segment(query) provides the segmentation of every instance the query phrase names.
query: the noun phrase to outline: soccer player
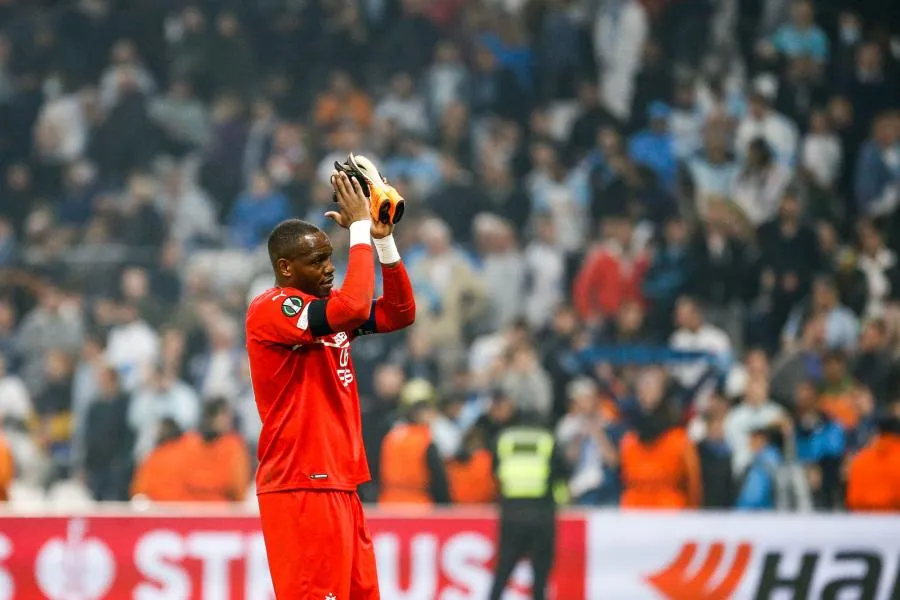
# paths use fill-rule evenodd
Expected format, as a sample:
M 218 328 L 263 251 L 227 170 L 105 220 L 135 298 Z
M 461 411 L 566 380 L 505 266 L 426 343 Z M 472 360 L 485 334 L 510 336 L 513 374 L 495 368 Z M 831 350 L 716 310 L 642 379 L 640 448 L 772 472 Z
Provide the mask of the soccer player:
M 333 289 L 332 247 L 325 233 L 311 224 L 295 219 L 284 221 L 273 230 L 267 243 L 277 285 L 256 298 L 249 307 L 246 321 L 247 343 L 254 391 L 262 423 L 258 452 L 257 494 L 269 565 L 277 600 L 370 600 L 379 598 L 373 546 L 356 487 L 370 478 L 361 432 L 359 400 L 350 353 L 350 343 L 356 336 L 397 330 L 411 325 L 415 317 L 415 303 L 411 284 L 392 237 L 392 225 L 370 221 L 369 202 L 357 181 L 337 172 L 331 178 L 339 210 L 326 215 L 350 233 L 348 269 L 341 290 Z M 373 242 L 382 268 L 384 294 L 373 302 L 374 277 Z

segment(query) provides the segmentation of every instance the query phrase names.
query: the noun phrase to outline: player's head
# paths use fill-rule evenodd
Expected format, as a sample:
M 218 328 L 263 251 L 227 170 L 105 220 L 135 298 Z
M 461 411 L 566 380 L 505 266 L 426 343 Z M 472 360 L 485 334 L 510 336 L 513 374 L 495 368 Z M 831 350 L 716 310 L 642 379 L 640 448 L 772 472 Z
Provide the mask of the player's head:
M 327 235 L 316 226 L 298 219 L 289 219 L 277 225 L 268 238 L 268 251 L 275 275 L 277 285 L 284 287 L 291 287 L 318 297 L 327 297 L 332 289 L 335 269 L 331 259 L 333 250 Z

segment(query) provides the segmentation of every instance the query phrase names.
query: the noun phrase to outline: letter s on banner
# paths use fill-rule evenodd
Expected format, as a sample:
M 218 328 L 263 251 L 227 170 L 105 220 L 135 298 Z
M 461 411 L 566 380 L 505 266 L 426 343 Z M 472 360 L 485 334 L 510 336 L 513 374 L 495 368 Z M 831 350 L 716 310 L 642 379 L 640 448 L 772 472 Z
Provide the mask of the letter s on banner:
M 134 589 L 134 600 L 167 600 L 173 598 L 190 598 L 192 592 L 190 580 L 184 570 L 168 561 L 182 561 L 186 555 L 182 538 L 175 532 L 162 530 L 151 532 L 143 536 L 137 543 L 134 553 L 135 566 L 142 575 L 155 583 L 151 584 L 142 583 Z
M 440 600 L 467 600 L 471 598 L 487 598 L 490 592 L 492 581 L 492 574 L 486 565 L 494 553 L 493 543 L 480 534 L 472 532 L 458 534 L 450 538 L 444 546 L 442 554 L 442 565 L 444 573 L 453 585 L 458 587 L 447 589 L 440 595 Z
M 436 598 L 438 589 L 437 556 L 438 540 L 434 535 L 420 534 L 413 537 L 410 544 L 410 572 L 406 578 L 402 577 L 400 540 L 398 535 L 383 533 L 373 536 L 377 565 L 380 592 L 383 598 L 394 600 L 419 600 Z M 410 582 L 406 590 L 401 590 L 401 582 L 405 579 Z

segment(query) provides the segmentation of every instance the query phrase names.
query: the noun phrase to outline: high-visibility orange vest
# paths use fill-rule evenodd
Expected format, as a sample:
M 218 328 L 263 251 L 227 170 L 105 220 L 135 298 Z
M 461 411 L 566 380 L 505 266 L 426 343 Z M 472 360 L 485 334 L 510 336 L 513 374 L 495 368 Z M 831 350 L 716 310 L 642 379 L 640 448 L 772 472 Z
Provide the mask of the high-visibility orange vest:
M 468 461 L 462 461 L 454 459 L 447 462 L 447 473 L 452 503 L 492 503 L 496 500 L 497 487 L 493 471 L 493 459 L 489 450 L 481 449 L 474 452 Z
M 623 490 L 620 506 L 628 508 L 666 509 L 685 508 L 695 506 L 699 497 L 700 484 L 699 463 L 696 452 L 683 429 L 672 429 L 662 434 L 658 439 L 646 444 L 640 441 L 635 432 L 630 432 L 624 436 L 620 445 L 620 465 Z
M 0 501 L 4 501 L 8 500 L 8 491 L 15 475 L 15 465 L 13 455 L 4 437 L 0 433 Z
M 852 511 L 885 512 L 900 512 L 900 436 L 889 434 L 880 434 L 854 457 L 849 468 L 846 499 L 847 508 Z
M 381 454 L 379 504 L 431 504 L 433 500 L 429 492 L 430 475 L 427 463 L 427 450 L 432 441 L 428 425 L 406 424 L 398 424 L 388 433 L 383 442 Z

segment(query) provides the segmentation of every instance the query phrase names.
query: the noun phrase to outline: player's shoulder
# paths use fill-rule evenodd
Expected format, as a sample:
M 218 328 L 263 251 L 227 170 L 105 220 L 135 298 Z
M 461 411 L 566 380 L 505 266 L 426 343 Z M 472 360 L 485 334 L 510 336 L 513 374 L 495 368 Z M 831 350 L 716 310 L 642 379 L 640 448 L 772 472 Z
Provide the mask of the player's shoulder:
M 252 300 L 248 308 L 247 315 L 248 324 L 255 319 L 278 312 L 287 317 L 293 317 L 300 314 L 313 298 L 312 296 L 294 288 L 273 287 L 261 293 Z

